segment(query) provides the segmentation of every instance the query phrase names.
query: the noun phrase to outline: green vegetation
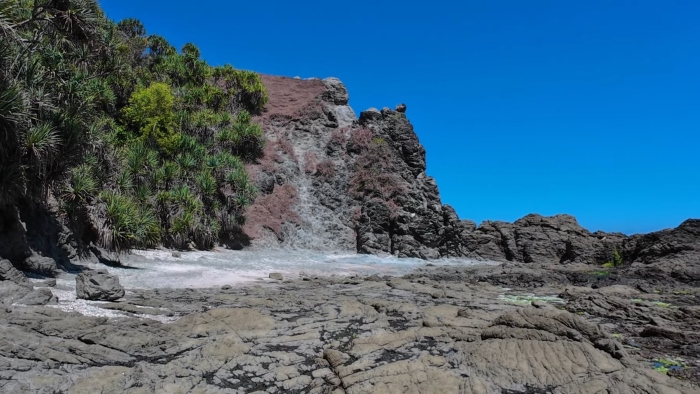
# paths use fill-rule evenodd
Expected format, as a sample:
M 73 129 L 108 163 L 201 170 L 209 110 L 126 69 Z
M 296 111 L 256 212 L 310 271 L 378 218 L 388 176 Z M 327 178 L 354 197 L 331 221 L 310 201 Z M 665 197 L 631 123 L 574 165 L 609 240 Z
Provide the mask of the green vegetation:
M 587 272 L 590 274 L 597 277 L 606 277 L 610 275 L 610 271 L 606 270 L 594 270 Z M 604 267 L 607 268 L 609 267 Z
M 148 35 L 139 20 L 127 19 L 117 23 L 107 20 L 95 0 L 0 0 L 0 213 L 35 204 L 47 206 L 53 200 L 81 245 L 95 242 L 116 251 L 157 245 L 210 247 L 244 223 L 243 210 L 257 194 L 242 165 L 261 156 L 264 142 L 259 126 L 253 123 L 250 114 L 260 112 L 268 99 L 258 74 L 229 66 L 210 67 L 200 57 L 198 47 L 188 42 L 178 52 L 161 36 Z
M 605 263 L 603 265 L 604 268 L 612 268 L 620 266 L 623 264 L 622 258 L 617 249 L 618 248 L 614 248 L 612 256 L 612 260 Z
M 666 359 L 660 358 L 662 359 L 653 359 L 652 364 L 653 369 L 663 374 L 667 374 L 669 370 L 673 370 L 687 368 L 685 361 L 681 359 Z

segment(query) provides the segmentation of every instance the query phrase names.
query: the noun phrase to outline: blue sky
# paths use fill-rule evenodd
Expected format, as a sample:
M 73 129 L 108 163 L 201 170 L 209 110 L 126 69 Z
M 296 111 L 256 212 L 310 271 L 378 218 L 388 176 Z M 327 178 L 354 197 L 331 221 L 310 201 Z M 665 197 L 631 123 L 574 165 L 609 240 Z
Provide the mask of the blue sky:
M 178 48 L 187 41 L 196 44 L 209 64 L 224 64 L 274 75 L 341 78 L 350 92 L 350 104 L 357 113 L 368 108 L 407 103 L 407 114 L 427 152 L 428 174 L 437 179 L 443 202 L 453 205 L 463 219 L 512 221 L 534 211 L 544 215 L 572 213 L 586 229 L 638 233 L 674 227 L 687 218 L 700 216 L 700 23 L 700 1 L 594 0 L 576 2 L 559 0 L 429 1 L 253 1 L 99 0 L 109 18 L 116 20 L 132 17 L 142 20 L 149 34 L 160 34 Z

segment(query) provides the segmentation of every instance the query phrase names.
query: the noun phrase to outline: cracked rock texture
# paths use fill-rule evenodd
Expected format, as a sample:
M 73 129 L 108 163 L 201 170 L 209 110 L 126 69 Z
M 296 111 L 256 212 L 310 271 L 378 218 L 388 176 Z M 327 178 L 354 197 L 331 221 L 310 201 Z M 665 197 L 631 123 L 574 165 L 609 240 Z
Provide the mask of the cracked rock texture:
M 600 279 L 579 266 L 539 272 L 551 272 L 546 284 L 535 287 L 519 287 L 516 277 L 538 273 L 531 265 L 509 264 L 502 266 L 424 268 L 402 278 L 372 276 L 343 278 L 310 277 L 288 282 L 266 281 L 253 285 L 220 289 L 166 289 L 129 291 L 120 303 L 95 303 L 101 307 L 134 314 L 119 318 L 89 317 L 44 306 L 8 305 L 0 310 L 0 393 L 490 393 L 649 393 L 698 394 L 698 330 L 697 289 L 676 281 L 647 295 L 631 286 L 644 285 L 643 281 L 592 288 Z M 686 367 L 663 374 L 652 369 L 653 358 L 683 358 Z M 511 302 L 506 296 L 529 293 L 533 302 Z M 168 314 L 176 321 L 165 324 L 151 317 Z M 557 303 L 536 296 L 561 295 Z

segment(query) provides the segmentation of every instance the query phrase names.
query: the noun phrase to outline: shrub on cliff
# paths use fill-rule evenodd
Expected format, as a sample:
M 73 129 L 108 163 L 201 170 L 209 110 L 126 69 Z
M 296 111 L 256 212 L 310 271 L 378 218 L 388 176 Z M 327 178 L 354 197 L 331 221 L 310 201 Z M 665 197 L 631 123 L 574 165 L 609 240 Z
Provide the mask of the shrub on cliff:
M 138 130 L 140 137 L 155 143 L 159 149 L 168 154 L 172 153 L 176 147 L 180 136 L 174 129 L 174 99 L 169 86 L 163 83 L 153 83 L 145 88 L 137 88 L 130 97 L 128 106 L 123 109 L 122 113 L 127 123 Z
M 267 93 L 258 74 L 250 71 L 238 70 L 227 64 L 213 69 L 213 77 L 215 82 L 225 87 L 227 91 L 232 93 L 231 97 L 236 102 L 242 104 L 245 109 L 253 113 L 259 113 L 267 102 L 268 98 Z

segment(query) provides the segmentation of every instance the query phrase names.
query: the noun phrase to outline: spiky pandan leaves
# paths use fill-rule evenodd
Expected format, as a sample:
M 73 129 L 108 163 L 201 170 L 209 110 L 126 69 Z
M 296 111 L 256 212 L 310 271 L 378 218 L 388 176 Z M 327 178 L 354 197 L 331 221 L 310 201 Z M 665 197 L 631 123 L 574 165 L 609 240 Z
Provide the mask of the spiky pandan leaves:
M 25 194 L 25 186 L 26 180 L 24 174 L 24 172 L 18 163 L 4 163 L 0 162 L 0 167 L 3 169 L 0 172 L 0 208 L 14 204 L 19 198 Z
M 137 246 L 144 247 L 151 247 L 157 244 L 160 240 L 161 234 L 160 223 L 154 212 L 149 207 L 141 206 L 138 211 L 138 216 L 136 220 L 133 232 L 134 232 L 134 237 L 137 243 Z
M 128 193 L 133 187 L 133 180 L 132 173 L 126 169 L 123 170 L 116 174 L 116 176 L 114 179 L 114 183 L 117 189 L 118 190 L 123 193 Z
M 21 91 L 16 86 L 8 87 L 1 87 L 0 91 L 0 121 L 4 129 L 21 121 L 25 116 L 24 100 Z
M 205 170 L 199 173 L 195 178 L 197 184 L 202 195 L 206 197 L 213 197 L 217 190 L 217 186 L 215 178 L 211 174 L 210 172 Z
M 123 251 L 133 247 L 147 247 L 152 246 L 160 240 L 160 226 L 157 218 L 151 209 L 145 206 L 140 206 L 133 200 L 127 196 L 111 192 L 102 192 L 99 197 L 104 207 L 105 218 L 102 226 L 99 230 L 100 242 L 107 248 L 118 251 Z
M 251 121 L 251 116 L 247 111 L 242 111 L 238 113 L 230 126 L 224 127 L 216 134 L 216 139 L 233 153 L 237 155 L 245 161 L 250 162 L 260 157 L 264 146 L 264 141 L 261 130 L 259 125 Z
M 97 191 L 97 184 L 93 175 L 93 170 L 87 163 L 74 168 L 70 172 L 70 176 L 61 196 L 67 202 L 75 204 L 85 203 L 91 200 Z
M 23 137 L 23 149 L 25 154 L 45 164 L 53 156 L 59 151 L 61 143 L 59 132 L 49 123 L 41 123 L 30 128 Z
M 100 194 L 100 200 L 104 203 L 105 219 L 103 227 L 100 229 L 99 234 L 102 245 L 109 249 L 119 251 L 127 250 L 134 244 L 135 238 L 133 230 L 135 228 L 138 214 L 136 206 L 128 197 L 118 194 L 110 192 L 105 192 Z

